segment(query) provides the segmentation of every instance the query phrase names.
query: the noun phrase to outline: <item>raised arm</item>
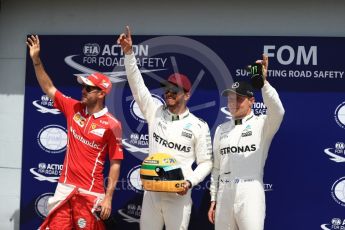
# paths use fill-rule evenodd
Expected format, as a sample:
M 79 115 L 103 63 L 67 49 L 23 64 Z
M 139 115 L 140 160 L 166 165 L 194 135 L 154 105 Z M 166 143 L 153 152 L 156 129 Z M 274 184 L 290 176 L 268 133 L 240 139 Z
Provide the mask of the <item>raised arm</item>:
M 138 104 L 140 109 L 144 116 L 147 121 L 150 122 L 150 117 L 155 113 L 156 109 L 159 105 L 156 104 L 150 92 L 146 86 L 144 82 L 143 78 L 137 65 L 137 61 L 134 54 L 132 50 L 132 42 L 131 33 L 129 28 L 127 25 L 126 29 L 126 33 L 122 33 L 118 38 L 117 43 L 120 44 L 122 49 L 125 54 L 125 65 L 127 77 L 131 91 L 135 100 Z
M 30 56 L 33 62 L 33 64 L 35 71 L 36 77 L 43 92 L 47 94 L 50 99 L 54 100 L 54 95 L 57 90 L 53 84 L 50 77 L 49 76 L 46 72 L 43 65 L 42 61 L 40 58 L 40 44 L 39 37 L 37 36 L 31 35 L 27 40 L 26 44 L 28 45 L 30 52 Z
M 265 123 L 265 135 L 268 137 L 272 137 L 276 133 L 279 128 L 284 116 L 285 112 L 284 108 L 280 99 L 277 91 L 271 86 L 267 80 L 268 60 L 268 56 L 264 54 L 263 56 L 263 60 L 259 60 L 255 62 L 260 63 L 264 66 L 263 67 L 264 85 L 262 89 L 262 95 L 265 106 L 266 104 L 267 110 L 267 117 Z

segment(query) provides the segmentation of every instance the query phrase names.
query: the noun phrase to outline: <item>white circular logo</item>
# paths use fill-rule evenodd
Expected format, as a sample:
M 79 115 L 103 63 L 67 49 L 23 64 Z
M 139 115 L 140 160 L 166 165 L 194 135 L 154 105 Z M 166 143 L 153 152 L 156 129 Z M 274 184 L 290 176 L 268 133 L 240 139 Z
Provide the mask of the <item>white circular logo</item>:
M 335 113 L 335 119 L 337 123 L 340 127 L 345 128 L 345 102 L 343 102 L 336 108 Z
M 332 185 L 332 187 L 331 191 L 333 199 L 339 204 L 343 206 L 345 206 L 345 177 L 343 177 L 339 179 Z
M 239 87 L 239 83 L 238 82 L 234 82 L 232 85 L 232 89 L 233 88 L 235 89 Z
M 40 147 L 45 151 L 49 153 L 59 153 L 65 151 L 67 143 L 67 132 L 65 128 L 61 126 L 57 125 L 49 125 L 41 129 L 37 137 L 37 140 Z
M 140 169 L 141 165 L 136 165 L 138 166 L 133 167 L 130 171 L 127 176 L 127 183 L 130 185 L 131 189 L 137 192 L 143 192 L 141 179 L 140 178 Z
M 35 201 L 35 210 L 38 215 L 43 219 L 47 216 L 49 211 L 47 206 L 48 202 L 48 199 L 54 195 L 53 193 L 43 193 L 45 194 L 41 194 Z
M 77 222 L 77 223 L 80 229 L 81 228 L 85 228 L 86 226 L 86 220 L 83 218 L 79 218 Z
M 141 122 L 145 123 L 146 121 L 136 101 L 134 99 L 131 103 L 130 107 L 132 116 L 137 120 Z M 160 106 L 161 105 L 165 104 L 164 100 L 159 96 L 155 94 L 151 94 L 155 103 Z

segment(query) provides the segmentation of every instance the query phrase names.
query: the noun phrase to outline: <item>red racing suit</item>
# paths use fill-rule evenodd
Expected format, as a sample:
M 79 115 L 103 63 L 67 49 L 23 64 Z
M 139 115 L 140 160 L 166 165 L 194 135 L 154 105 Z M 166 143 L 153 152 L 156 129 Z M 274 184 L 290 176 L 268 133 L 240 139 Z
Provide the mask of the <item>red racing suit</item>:
M 55 193 L 48 201 L 49 214 L 39 229 L 81 229 L 104 229 L 104 224 L 93 213 L 104 197 L 104 183 L 103 170 L 107 155 L 110 160 L 123 159 L 122 145 L 121 140 L 122 132 L 121 123 L 114 118 L 108 111 L 106 107 L 100 111 L 91 115 L 87 111 L 86 107 L 78 101 L 64 95 L 61 92 L 57 91 L 54 98 L 54 106 L 63 112 L 67 120 L 68 138 L 68 144 L 63 167 Z

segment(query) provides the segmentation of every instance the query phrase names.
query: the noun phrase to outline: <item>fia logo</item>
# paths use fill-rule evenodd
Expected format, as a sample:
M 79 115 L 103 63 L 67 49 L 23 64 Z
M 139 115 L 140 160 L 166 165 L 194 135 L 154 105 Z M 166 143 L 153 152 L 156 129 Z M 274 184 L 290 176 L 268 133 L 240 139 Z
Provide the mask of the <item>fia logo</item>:
M 89 44 L 85 44 L 83 48 L 83 52 L 85 56 L 97 56 L 100 52 L 100 46 L 98 44 L 94 43 L 87 43 Z
M 31 103 L 36 107 L 37 111 L 44 114 L 47 113 L 53 114 L 55 115 L 60 114 L 60 111 L 57 109 L 53 107 L 54 103 L 47 95 L 42 95 L 41 98 L 41 100 L 36 100 Z
M 345 230 L 345 219 L 343 220 L 339 218 L 332 218 L 331 223 L 323 224 L 319 227 L 321 227 L 321 229 L 326 230 L 331 230 L 336 229 L 341 230 Z
M 335 145 L 335 148 L 328 148 L 324 149 L 324 153 L 325 153 L 330 156 L 330 160 L 331 160 L 337 163 L 341 163 L 345 162 L 345 143 L 341 142 L 337 142 Z

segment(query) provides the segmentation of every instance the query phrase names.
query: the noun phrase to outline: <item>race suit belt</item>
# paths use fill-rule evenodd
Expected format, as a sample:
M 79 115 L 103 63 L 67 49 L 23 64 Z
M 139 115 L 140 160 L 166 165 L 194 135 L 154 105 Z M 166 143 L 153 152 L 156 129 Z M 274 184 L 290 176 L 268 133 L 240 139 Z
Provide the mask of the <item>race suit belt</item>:
M 239 178 L 232 178 L 228 176 L 220 176 L 219 178 L 219 182 L 224 183 L 230 183 L 237 184 L 241 183 L 257 181 L 262 181 L 256 177 Z
M 256 179 L 234 179 L 232 180 L 225 178 L 221 179 L 220 178 L 220 182 L 225 183 L 232 183 L 236 184 L 246 182 L 251 182 L 255 180 Z

